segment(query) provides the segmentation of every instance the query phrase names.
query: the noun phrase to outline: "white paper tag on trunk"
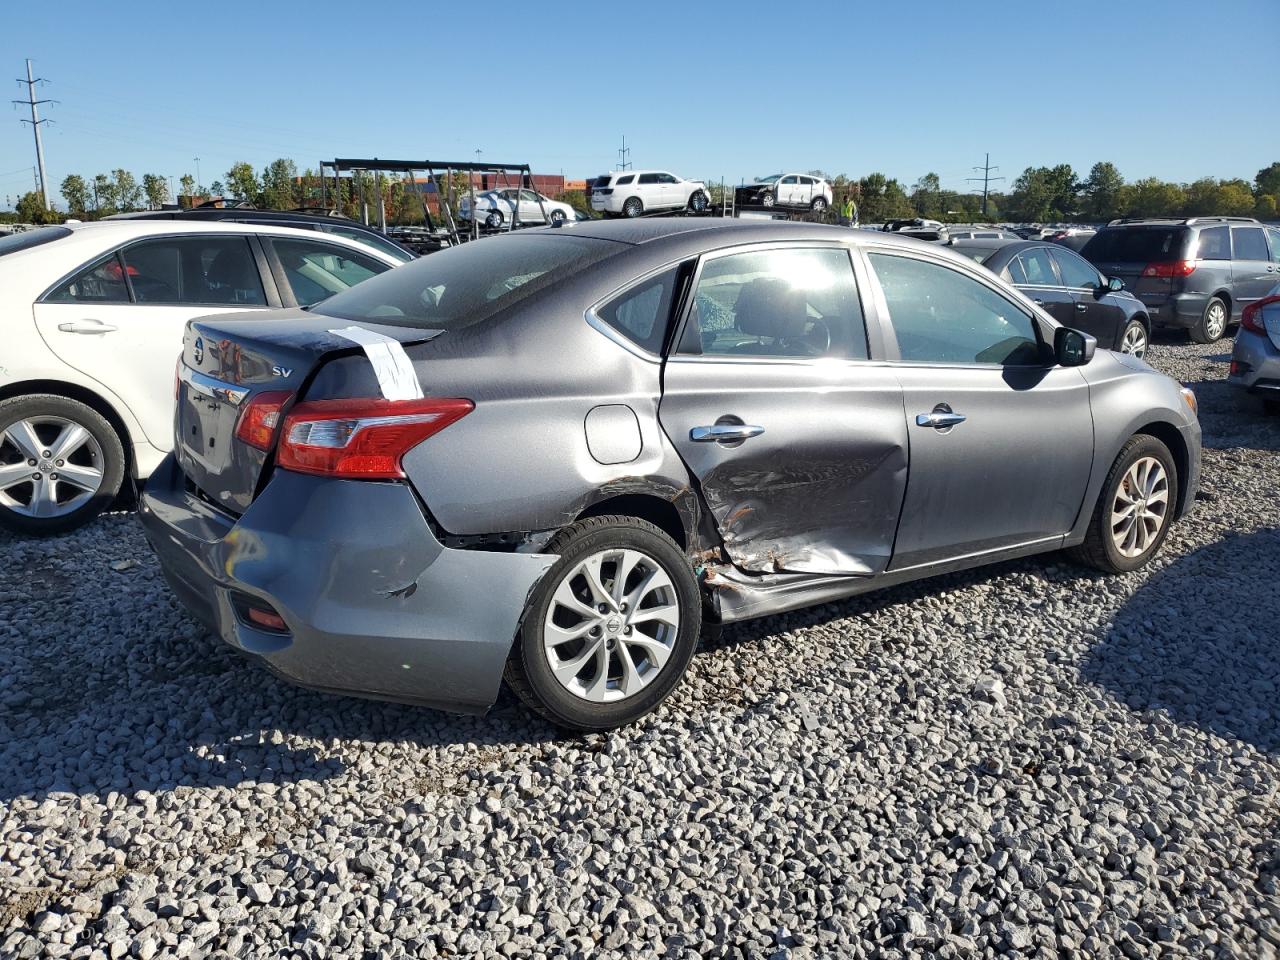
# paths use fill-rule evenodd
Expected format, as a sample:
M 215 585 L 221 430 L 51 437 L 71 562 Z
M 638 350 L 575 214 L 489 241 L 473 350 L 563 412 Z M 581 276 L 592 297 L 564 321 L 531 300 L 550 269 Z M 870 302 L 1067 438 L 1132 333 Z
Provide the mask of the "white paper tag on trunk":
M 421 399 L 424 395 L 412 364 L 399 341 L 360 327 L 352 326 L 346 328 L 329 330 L 333 334 L 360 344 L 372 365 L 384 398 L 390 400 L 408 400 Z

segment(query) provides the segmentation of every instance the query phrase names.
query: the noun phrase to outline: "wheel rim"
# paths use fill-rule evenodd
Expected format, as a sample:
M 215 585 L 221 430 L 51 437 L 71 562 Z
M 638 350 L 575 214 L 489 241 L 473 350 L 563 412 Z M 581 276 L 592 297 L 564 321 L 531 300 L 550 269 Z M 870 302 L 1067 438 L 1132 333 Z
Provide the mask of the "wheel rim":
M 552 223 L 560 223 L 565 220 L 566 216 L 563 212 L 558 210 L 551 213 L 550 218 Z
M 774 196 L 770 193 L 766 193 L 762 198 L 762 206 L 770 207 L 774 205 Z
M 813 207 L 814 209 L 820 211 L 825 209 L 827 205 L 825 200 L 821 199 L 814 200 Z
M 1122 352 L 1142 357 L 1147 347 L 1147 337 L 1145 329 L 1141 324 L 1134 324 L 1125 330 L 1122 342 Z
M 556 681 L 575 697 L 594 703 L 614 702 L 631 697 L 650 685 L 669 661 L 679 632 L 680 618 L 675 588 L 669 575 L 657 561 L 640 551 L 628 547 L 600 551 L 581 560 L 562 576 L 552 596 L 543 625 L 543 650 Z
M 493 228 L 499 227 L 503 221 L 501 214 L 494 212 L 489 214 L 486 220 L 487 225 Z
M 1226 322 L 1225 308 L 1220 302 L 1216 302 L 1209 307 L 1206 319 L 1206 331 L 1211 338 L 1216 339 L 1220 337 L 1225 330 Z
M 102 486 L 105 472 L 105 460 L 100 444 L 83 425 L 62 417 L 40 416 L 17 421 L 0 431 L 0 505 L 22 516 L 40 519 L 63 517 L 77 510 L 93 497 Z
M 641 211 L 640 203 L 633 199 L 628 201 L 625 206 L 625 211 L 628 216 L 635 217 L 639 215 Z
M 1112 509 L 1111 532 L 1113 543 L 1119 553 L 1128 558 L 1139 557 L 1151 548 L 1166 523 L 1169 505 L 1169 488 L 1168 477 L 1163 465 L 1153 457 L 1144 457 L 1134 462 L 1126 472 L 1118 488 Z
M 695 212 L 701 212 L 706 206 L 707 202 L 705 197 L 701 193 L 694 195 L 692 202 L 692 207 Z

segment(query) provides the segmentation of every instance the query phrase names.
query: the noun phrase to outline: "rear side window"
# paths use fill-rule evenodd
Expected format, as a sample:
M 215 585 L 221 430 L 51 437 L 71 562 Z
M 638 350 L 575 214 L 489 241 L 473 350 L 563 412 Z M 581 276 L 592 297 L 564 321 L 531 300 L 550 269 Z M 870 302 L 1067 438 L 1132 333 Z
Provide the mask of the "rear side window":
M 458 330 L 484 322 L 540 291 L 629 248 L 624 245 L 590 238 L 543 235 L 506 235 L 453 247 L 403 265 L 333 297 L 312 308 L 318 313 L 335 317 L 432 330 Z
M 596 311 L 598 317 L 624 337 L 653 354 L 661 354 L 666 333 L 680 267 L 674 267 L 627 290 L 612 299 Z
M 51 292 L 46 299 L 50 302 L 93 303 L 129 303 L 129 292 L 124 280 L 124 269 L 117 254 L 113 253 L 107 258 L 84 268 L 71 279 Z
M 298 303 L 304 306 L 311 305 L 332 295 L 346 291 L 357 284 L 389 269 L 386 265 L 372 257 L 333 244 L 293 239 L 273 239 L 271 242 Z
M 1025 278 L 1024 282 L 1030 285 L 1051 286 L 1060 286 L 1060 281 L 1055 273 L 1053 265 L 1047 250 L 1039 248 L 1027 251 L 1018 255 Z
M 1200 231 L 1197 254 L 1200 259 L 1211 260 L 1231 260 L 1230 233 L 1229 228 L 1225 226 L 1220 227 L 1207 228 Z
M 367 232 L 338 227 L 332 227 L 328 230 L 335 235 L 370 246 L 392 257 L 400 262 L 408 262 L 414 258 L 413 254 L 387 239 L 371 231 Z
M 41 245 L 71 235 L 72 231 L 64 227 L 55 226 L 31 230 L 0 237 L 0 256 Z
M 122 255 L 135 301 L 139 303 L 159 303 L 265 305 L 266 301 L 259 270 L 245 237 L 183 237 L 158 239 L 135 244 L 124 249 Z
M 658 174 L 654 173 L 649 173 L 647 174 L 640 174 L 638 182 L 642 185 L 648 185 L 655 184 L 659 182 Z
M 1028 282 L 1026 276 L 1019 259 L 1015 256 L 1004 270 L 1003 276 L 1016 285 L 1024 285 Z
M 698 280 L 688 328 L 682 338 L 682 352 L 727 356 L 793 358 L 832 357 L 866 359 L 868 354 L 864 319 L 849 255 L 843 248 L 790 249 L 749 252 L 708 259 Z
M 1271 255 L 1271 259 L 1275 262 L 1280 263 L 1280 229 L 1268 228 L 1267 232 L 1270 243 Z
M 1185 258 L 1190 232 L 1187 228 L 1131 227 L 1104 229 L 1089 240 L 1081 251 L 1085 258 L 1094 264 L 1107 263 L 1133 263 L 1166 262 Z
M 941 264 L 894 255 L 870 253 L 869 258 L 880 281 L 903 361 L 970 364 L 1033 365 L 1042 362 L 1040 343 L 1032 317 L 979 281 Z
M 1234 253 L 1235 259 L 1265 261 L 1270 259 L 1264 232 L 1261 227 L 1249 227 L 1245 228 L 1232 228 Z

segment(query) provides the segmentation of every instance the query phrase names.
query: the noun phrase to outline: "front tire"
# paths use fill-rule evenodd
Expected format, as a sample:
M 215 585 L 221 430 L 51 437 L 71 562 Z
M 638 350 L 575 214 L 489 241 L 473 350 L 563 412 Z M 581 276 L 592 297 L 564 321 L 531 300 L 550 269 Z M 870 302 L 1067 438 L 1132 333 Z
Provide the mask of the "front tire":
M 554 226 L 560 226 L 566 221 L 567 217 L 563 210 L 552 210 L 549 216 L 550 218 L 550 223 Z
M 700 214 L 706 211 L 709 205 L 709 198 L 705 192 L 698 190 L 691 195 L 688 205 L 689 210 L 696 214 Z
M 56 395 L 36 394 L 0 401 L 0 525 L 12 530 L 41 536 L 69 531 L 87 523 L 112 504 L 119 491 L 124 476 L 125 454 L 120 438 L 103 416 L 83 403 Z
M 1125 327 L 1120 336 L 1117 349 L 1122 353 L 1131 354 L 1142 359 L 1149 344 L 1149 336 L 1146 328 L 1140 319 L 1132 319 Z
M 1200 320 L 1189 331 L 1191 337 L 1195 342 L 1205 344 L 1215 342 L 1223 337 L 1229 321 L 1229 312 L 1224 301 L 1219 297 L 1214 296 L 1210 299 Z
M 761 196 L 760 201 L 762 206 L 768 208 L 774 207 L 776 202 L 776 198 L 772 191 L 767 191 Z
M 1068 551 L 1076 561 L 1109 573 L 1125 573 L 1142 568 L 1159 550 L 1171 525 L 1178 498 L 1178 478 L 1173 458 L 1167 446 L 1155 437 L 1139 434 L 1129 439 L 1121 450 L 1107 476 L 1089 524 L 1084 542 Z
M 578 521 L 557 534 L 544 550 L 560 557 L 535 588 L 505 671 L 506 682 L 529 707 L 562 728 L 578 731 L 606 730 L 631 723 L 650 712 L 670 694 L 686 672 L 701 632 L 701 593 L 689 560 L 671 538 L 649 522 L 626 516 L 607 516 Z
M 498 230 L 502 228 L 504 221 L 504 217 L 502 213 L 498 211 L 492 211 L 485 217 L 485 224 L 489 229 Z

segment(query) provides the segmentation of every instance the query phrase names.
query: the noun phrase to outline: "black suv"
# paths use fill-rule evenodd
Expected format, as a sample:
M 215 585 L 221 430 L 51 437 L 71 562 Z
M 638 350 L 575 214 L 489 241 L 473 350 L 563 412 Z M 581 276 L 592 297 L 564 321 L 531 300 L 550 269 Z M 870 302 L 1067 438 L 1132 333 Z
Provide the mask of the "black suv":
M 200 206 L 189 209 L 167 209 L 117 214 L 104 219 L 172 219 L 184 221 L 225 221 L 307 229 L 329 233 L 371 246 L 403 262 L 415 259 L 416 253 L 370 227 L 345 217 L 300 211 L 263 210 L 248 206 L 231 205 L 222 207 Z
M 1198 217 L 1183 219 L 1128 219 L 1112 221 L 1085 244 L 1080 253 L 1106 276 L 1117 277 L 1146 305 L 1153 325 L 1187 329 L 1194 340 L 1205 344 L 1221 339 L 1230 323 L 1238 321 L 1245 307 L 1266 295 L 1280 278 L 1280 229 L 1266 226 L 1251 217 Z

